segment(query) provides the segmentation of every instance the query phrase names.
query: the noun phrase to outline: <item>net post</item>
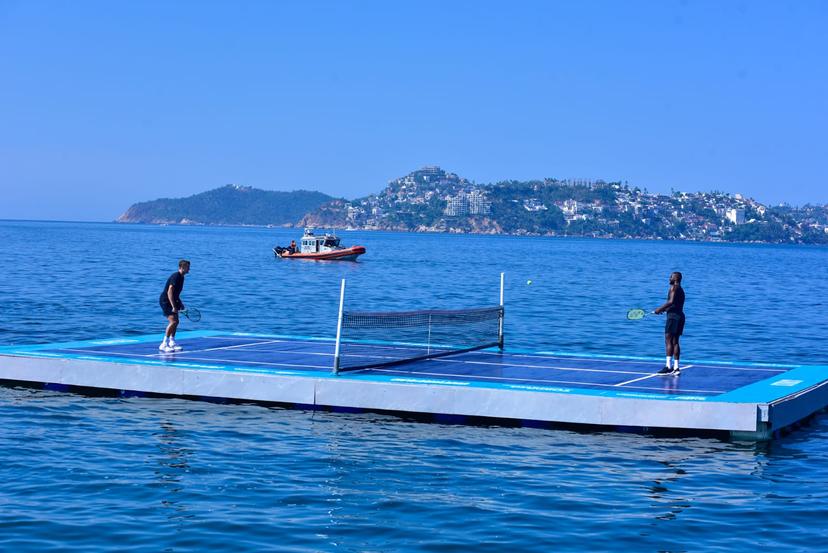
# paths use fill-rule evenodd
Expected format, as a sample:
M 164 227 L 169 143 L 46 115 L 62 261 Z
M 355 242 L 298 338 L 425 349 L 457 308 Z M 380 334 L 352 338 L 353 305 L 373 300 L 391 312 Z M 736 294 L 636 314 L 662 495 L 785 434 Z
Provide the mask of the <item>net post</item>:
M 345 279 L 342 279 L 341 282 L 339 308 L 338 313 L 337 329 L 334 358 L 333 374 L 338 374 L 340 365 L 340 353 L 341 335 L 343 316 L 345 285 Z
M 505 273 L 501 271 L 500 278 L 500 304 L 501 310 L 499 318 L 499 334 L 498 338 L 499 348 L 502 351 L 504 347 L 504 285 Z
M 430 354 L 431 352 L 431 342 L 432 320 L 432 316 L 429 312 L 428 321 L 428 327 L 427 348 L 427 353 Z

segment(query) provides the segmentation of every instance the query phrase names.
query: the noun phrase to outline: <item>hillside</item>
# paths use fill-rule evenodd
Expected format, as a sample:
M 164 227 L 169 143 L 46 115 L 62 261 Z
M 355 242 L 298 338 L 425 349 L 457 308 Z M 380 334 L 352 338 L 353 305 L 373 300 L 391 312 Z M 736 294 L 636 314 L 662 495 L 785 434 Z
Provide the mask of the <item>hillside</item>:
M 653 194 L 622 182 L 547 179 L 528 181 L 505 181 L 492 184 L 477 184 L 432 165 L 391 181 L 380 193 L 350 201 L 334 200 L 305 215 L 299 223 L 305 226 L 322 226 L 401 231 L 475 233 L 616 238 L 828 244 L 828 206 L 767 206 L 743 195 L 720 192 L 673 192 L 669 195 Z
M 673 192 L 669 195 L 653 194 L 623 182 L 547 179 L 528 181 L 504 181 L 491 184 L 475 183 L 435 166 L 428 166 L 391 181 L 379 193 L 350 201 L 311 191 L 277 192 L 231 185 L 181 199 L 161 199 L 132 205 L 117 221 L 125 223 L 300 226 L 403 231 L 502 234 L 542 236 L 583 236 L 613 238 L 828 244 L 828 205 L 768 206 L 742 195 L 722 192 Z
M 268 191 L 237 185 L 226 186 L 184 198 L 171 199 L 167 198 L 133 204 L 127 211 L 117 218 L 117 222 L 124 223 L 176 224 L 239 225 L 293 225 L 306 214 L 333 200 L 331 196 L 318 192 L 301 190 L 290 192 Z

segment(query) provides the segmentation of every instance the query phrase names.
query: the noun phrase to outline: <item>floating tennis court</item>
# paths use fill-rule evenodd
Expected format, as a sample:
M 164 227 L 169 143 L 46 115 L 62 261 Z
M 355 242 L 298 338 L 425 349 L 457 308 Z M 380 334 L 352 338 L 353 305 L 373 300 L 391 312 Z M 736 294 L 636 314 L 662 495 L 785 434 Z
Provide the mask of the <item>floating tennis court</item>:
M 333 372 L 337 341 L 293 336 L 198 331 L 178 334 L 183 350 L 174 354 L 158 352 L 158 335 L 30 346 L 0 348 L 0 380 L 143 393 L 270 402 L 303 407 L 357 409 L 459 417 L 504 419 L 520 423 L 569 423 L 640 429 L 662 428 L 729 432 L 738 437 L 762 439 L 828 406 L 828 367 L 694 361 L 683 364 L 680 376 L 657 375 L 664 360 L 607 356 L 589 356 L 550 352 L 501 351 L 497 347 L 461 352 L 408 343 L 340 343 L 340 372 Z
M 422 359 L 390 366 L 351 370 L 350 375 L 386 377 L 393 381 L 403 378 L 432 378 L 449 380 L 453 383 L 500 386 L 510 389 L 541 386 L 572 387 L 597 391 L 652 393 L 685 399 L 689 396 L 715 397 L 726 394 L 745 386 L 784 374 L 794 367 L 783 366 L 713 363 L 685 363 L 679 377 L 659 375 L 657 371 L 663 366 L 663 361 L 570 355 L 551 353 L 519 353 L 479 350 L 442 357 Z M 174 368 L 214 369 L 222 371 L 306 375 L 332 372 L 335 345 L 333 341 L 237 333 L 229 334 L 197 332 L 181 334 L 178 341 L 185 349 L 176 353 L 160 353 L 157 348 L 158 336 L 61 344 L 17 351 L 33 356 L 141 364 L 161 364 Z M 418 357 L 429 353 L 417 346 L 381 344 L 355 344 L 349 350 L 346 361 L 357 366 L 382 363 L 405 356 Z
M 678 376 L 657 374 L 663 365 L 662 359 L 506 350 L 504 346 L 504 277 L 501 273 L 499 305 L 467 309 L 390 312 L 345 311 L 345 280 L 341 283 L 336 339 L 210 331 L 179 333 L 180 352 L 159 352 L 160 335 L 0 348 L 0 381 L 114 393 L 151 394 L 263 402 L 317 409 L 385 411 L 462 422 L 504 421 L 509 424 L 587 425 L 617 429 L 652 430 L 656 429 L 724 433 L 737 438 L 764 439 L 828 407 L 828 366 L 803 366 L 687 360 Z

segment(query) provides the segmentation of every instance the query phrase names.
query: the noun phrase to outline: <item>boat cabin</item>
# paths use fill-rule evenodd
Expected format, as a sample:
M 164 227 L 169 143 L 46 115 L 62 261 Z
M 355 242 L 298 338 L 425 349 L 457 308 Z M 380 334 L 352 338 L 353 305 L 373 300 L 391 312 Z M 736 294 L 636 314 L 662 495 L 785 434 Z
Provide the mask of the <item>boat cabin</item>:
M 326 233 L 322 236 L 315 235 L 312 228 L 306 228 L 302 237 L 299 251 L 302 253 L 313 253 L 329 251 L 340 249 L 340 239 L 333 234 Z

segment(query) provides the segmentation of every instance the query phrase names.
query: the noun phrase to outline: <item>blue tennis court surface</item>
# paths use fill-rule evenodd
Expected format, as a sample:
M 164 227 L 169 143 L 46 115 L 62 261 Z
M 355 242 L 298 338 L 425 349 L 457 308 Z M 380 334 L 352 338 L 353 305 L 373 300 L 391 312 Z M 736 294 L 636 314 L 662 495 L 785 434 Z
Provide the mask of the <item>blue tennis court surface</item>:
M 346 377 L 352 375 L 398 377 L 414 379 L 436 379 L 443 383 L 462 382 L 526 386 L 567 387 L 590 390 L 618 391 L 703 397 L 717 396 L 783 374 L 795 366 L 720 362 L 696 362 L 691 359 L 683 363 L 680 376 L 656 375 L 664 360 L 544 353 L 501 352 L 496 350 L 480 350 L 440 358 L 415 361 L 393 366 L 340 373 Z M 157 336 L 68 343 L 28 348 L 28 353 L 39 356 L 100 360 L 134 364 L 150 363 L 190 369 L 197 368 L 280 374 L 285 373 L 330 374 L 333 365 L 334 341 L 308 338 L 227 333 L 195 332 L 179 334 L 179 344 L 185 349 L 173 354 L 159 352 Z M 424 352 L 418 346 L 394 344 L 351 344 L 347 349 L 347 363 L 351 365 L 377 363 L 389 358 L 420 355 Z

